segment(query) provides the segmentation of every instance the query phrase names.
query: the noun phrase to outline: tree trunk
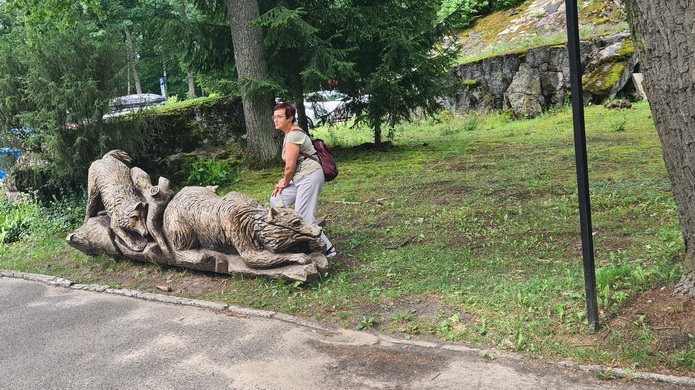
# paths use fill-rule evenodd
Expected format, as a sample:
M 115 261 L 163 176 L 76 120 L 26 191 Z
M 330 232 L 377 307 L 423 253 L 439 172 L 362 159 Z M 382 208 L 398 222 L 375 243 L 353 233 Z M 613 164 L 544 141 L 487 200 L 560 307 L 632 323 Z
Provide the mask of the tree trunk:
M 128 54 L 129 70 L 132 70 L 132 75 L 136 90 L 136 93 L 141 94 L 142 90 L 138 69 L 137 62 L 137 53 L 135 41 L 132 38 L 130 30 L 128 26 L 124 26 L 124 30 L 128 44 Z M 129 90 L 130 93 L 130 87 Z
M 662 144 L 664 159 L 678 209 L 682 234 L 685 242 L 686 251 L 683 276 L 677 286 L 675 291 L 695 297 L 695 76 L 695 5 L 693 0 L 627 0 L 628 17 L 636 49 L 639 54 L 644 79 L 644 86 L 650 105 L 654 122 Z
M 275 158 L 279 151 L 279 144 L 271 117 L 273 113 L 272 108 L 273 97 L 259 89 L 253 84 L 256 80 L 261 81 L 266 80 L 268 75 L 265 48 L 263 44 L 263 34 L 261 28 L 253 26 L 249 22 L 259 17 L 257 0 L 227 0 L 227 6 L 234 49 L 234 53 L 242 96 L 247 133 L 248 151 L 259 160 L 264 162 Z
M 189 71 L 187 72 L 188 90 L 187 95 L 187 99 L 192 99 L 196 98 L 195 85 L 195 81 L 193 73 Z M 187 15 L 185 7 L 185 4 L 180 4 L 180 9 L 181 21 L 187 21 Z
M 168 81 L 167 68 L 166 62 L 163 57 L 162 66 L 162 73 L 164 81 L 163 86 L 160 85 L 160 91 L 163 97 L 167 99 L 168 99 L 168 92 L 167 79 Z
M 298 126 L 307 131 L 309 131 L 309 127 L 308 120 L 306 116 L 306 109 L 304 103 L 304 88 L 300 73 L 302 69 L 299 58 L 296 51 L 288 51 L 285 55 L 289 80 L 288 81 L 291 96 L 295 103 L 297 117 L 296 117 Z
M 195 82 L 193 73 L 191 72 L 187 72 L 188 88 L 187 99 L 192 99 L 196 98 L 195 86 Z

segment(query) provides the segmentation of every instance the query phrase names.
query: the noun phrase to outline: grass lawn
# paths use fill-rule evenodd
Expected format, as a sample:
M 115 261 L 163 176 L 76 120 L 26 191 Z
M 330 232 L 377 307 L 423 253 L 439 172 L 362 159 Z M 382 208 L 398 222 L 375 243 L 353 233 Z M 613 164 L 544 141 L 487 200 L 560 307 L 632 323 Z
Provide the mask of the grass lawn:
M 64 243 L 65 230 L 55 235 L 34 235 L 0 248 L 0 268 L 57 275 L 82 283 L 96 282 L 151 291 L 163 283 L 173 287 L 173 294 L 283 312 L 341 326 L 390 333 L 405 338 L 430 338 L 493 346 L 539 358 L 615 365 L 634 370 L 683 374 L 695 369 L 693 343 L 695 306 L 691 300 L 669 294 L 680 275 L 684 248 L 660 146 L 647 103 L 639 103 L 629 110 L 611 110 L 598 106 L 586 107 L 588 155 L 601 329 L 594 333 L 586 324 L 586 318 L 571 109 L 565 107 L 536 119 L 517 121 L 500 114 L 422 121 L 393 128 L 393 145 L 376 150 L 369 130 L 340 127 L 317 129 L 317 134 L 333 147 L 340 170 L 339 178 L 325 186 L 319 205 L 319 215 L 327 220 L 326 232 L 339 250 L 329 273 L 316 283 L 305 284 L 257 278 L 211 274 L 81 254 Z M 223 191 L 239 191 L 268 203 L 268 195 L 283 172 L 281 166 L 272 169 L 243 172 L 241 181 Z

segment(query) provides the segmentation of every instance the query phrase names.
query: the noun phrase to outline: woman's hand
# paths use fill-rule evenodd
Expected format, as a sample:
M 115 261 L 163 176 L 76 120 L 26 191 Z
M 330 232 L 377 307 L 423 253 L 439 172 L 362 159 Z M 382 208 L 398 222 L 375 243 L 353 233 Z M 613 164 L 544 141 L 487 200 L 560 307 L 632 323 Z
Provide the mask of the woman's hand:
M 280 194 L 281 194 L 282 190 L 283 190 L 287 187 L 287 183 L 286 183 L 284 178 L 282 179 L 280 179 L 278 183 L 275 187 L 272 193 L 273 198 L 274 197 Z

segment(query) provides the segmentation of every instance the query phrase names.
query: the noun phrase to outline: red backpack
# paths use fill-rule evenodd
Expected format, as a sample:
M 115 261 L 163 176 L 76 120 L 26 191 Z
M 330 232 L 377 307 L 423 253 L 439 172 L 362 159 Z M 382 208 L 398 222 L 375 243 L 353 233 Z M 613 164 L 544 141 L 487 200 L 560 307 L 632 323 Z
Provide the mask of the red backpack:
M 309 158 L 318 162 L 321 166 L 325 177 L 325 181 L 328 182 L 334 180 L 338 174 L 338 169 L 330 148 L 320 139 L 312 139 L 308 133 L 300 129 L 296 129 L 296 131 L 301 131 L 309 137 L 317 153 L 318 159 L 315 157 L 302 152 L 300 154 L 306 158 Z

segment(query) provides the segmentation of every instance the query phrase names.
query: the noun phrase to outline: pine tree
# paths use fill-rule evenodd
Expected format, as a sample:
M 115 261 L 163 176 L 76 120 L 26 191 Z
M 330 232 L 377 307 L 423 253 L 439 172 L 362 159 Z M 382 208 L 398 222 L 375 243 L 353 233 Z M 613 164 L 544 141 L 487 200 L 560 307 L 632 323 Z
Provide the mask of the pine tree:
M 375 143 L 382 143 L 382 129 L 410 119 L 416 110 L 423 114 L 433 114 L 440 108 L 439 99 L 451 86 L 447 74 L 455 53 L 444 43 L 449 29 L 436 17 L 440 1 L 424 0 L 410 0 L 406 1 L 384 0 L 367 1 L 359 0 L 330 1 L 312 0 L 304 1 L 298 0 L 270 9 L 257 22 L 266 29 L 266 41 L 274 75 L 280 78 L 290 97 L 298 105 L 301 118 L 303 112 L 302 97 L 305 92 L 327 89 L 334 89 L 347 95 L 343 108 L 346 112 L 356 115 L 357 123 L 363 123 L 374 129 Z

